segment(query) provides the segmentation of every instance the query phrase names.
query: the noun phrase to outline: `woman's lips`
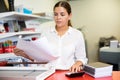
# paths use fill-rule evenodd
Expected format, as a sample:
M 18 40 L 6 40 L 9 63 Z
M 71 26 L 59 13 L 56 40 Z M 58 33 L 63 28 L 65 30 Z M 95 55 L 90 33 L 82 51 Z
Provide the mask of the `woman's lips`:
M 61 21 L 55 21 L 59 24 L 63 22 Z

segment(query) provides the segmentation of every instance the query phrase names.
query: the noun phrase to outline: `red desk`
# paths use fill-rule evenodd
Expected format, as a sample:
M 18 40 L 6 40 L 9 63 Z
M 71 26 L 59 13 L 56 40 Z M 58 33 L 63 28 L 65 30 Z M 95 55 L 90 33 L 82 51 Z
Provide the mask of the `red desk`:
M 94 78 L 86 74 L 85 73 L 83 77 L 69 78 L 65 76 L 65 73 L 68 71 L 56 71 L 53 75 L 49 76 L 46 80 L 120 80 L 120 71 L 113 71 L 113 75 L 108 77 L 98 78 Z

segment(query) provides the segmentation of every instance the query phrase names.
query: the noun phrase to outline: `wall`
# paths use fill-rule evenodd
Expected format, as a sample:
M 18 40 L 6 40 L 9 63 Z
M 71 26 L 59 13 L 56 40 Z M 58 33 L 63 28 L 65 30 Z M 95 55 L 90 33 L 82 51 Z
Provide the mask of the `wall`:
M 99 38 L 102 37 L 107 37 L 114 36 L 118 38 L 120 41 L 120 0 L 76 0 L 74 1 L 70 1 L 71 7 L 72 5 L 72 10 L 73 14 L 72 21 L 73 25 L 78 28 L 82 28 L 82 30 L 85 36 L 87 44 L 87 49 L 89 61 L 90 62 L 98 61 L 98 46 Z

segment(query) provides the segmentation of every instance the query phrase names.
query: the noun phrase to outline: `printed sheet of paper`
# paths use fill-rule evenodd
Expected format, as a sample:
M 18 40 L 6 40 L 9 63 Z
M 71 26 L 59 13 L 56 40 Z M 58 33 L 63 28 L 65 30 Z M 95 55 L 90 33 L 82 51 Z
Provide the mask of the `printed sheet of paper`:
M 52 51 L 53 52 L 46 38 L 44 37 L 37 40 L 33 41 L 26 41 L 22 39 L 19 39 L 17 44 L 17 48 L 21 49 L 22 50 L 29 56 L 38 61 L 43 62 L 47 62 L 57 59 L 58 57 L 52 55 Z

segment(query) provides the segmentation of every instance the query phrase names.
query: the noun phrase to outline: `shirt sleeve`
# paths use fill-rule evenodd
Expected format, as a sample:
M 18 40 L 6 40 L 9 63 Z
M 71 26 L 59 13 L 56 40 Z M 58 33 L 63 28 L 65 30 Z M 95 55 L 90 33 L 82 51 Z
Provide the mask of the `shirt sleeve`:
M 77 33 L 78 37 L 75 50 L 75 60 L 78 61 L 82 61 L 83 65 L 87 64 L 88 58 L 87 60 L 86 54 L 85 41 L 82 33 L 80 32 L 78 35 Z

